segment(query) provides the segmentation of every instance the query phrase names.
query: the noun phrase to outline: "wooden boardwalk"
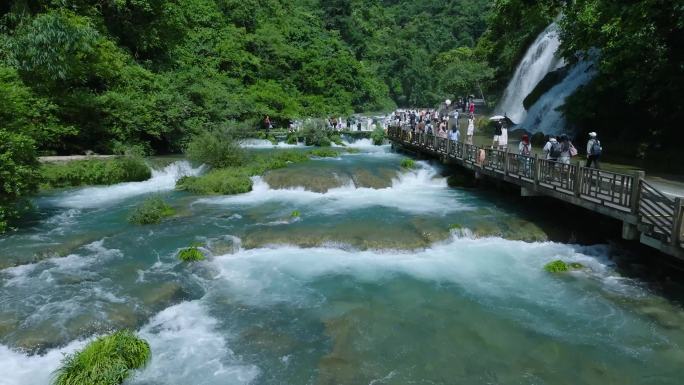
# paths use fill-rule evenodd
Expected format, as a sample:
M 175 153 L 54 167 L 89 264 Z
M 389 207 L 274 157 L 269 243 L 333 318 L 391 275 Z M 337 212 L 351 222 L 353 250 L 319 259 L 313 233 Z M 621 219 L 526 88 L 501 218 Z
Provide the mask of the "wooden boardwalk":
M 393 145 L 438 158 L 445 162 L 454 163 L 480 174 L 520 186 L 522 196 L 549 196 L 602 214 L 623 221 L 623 239 L 637 240 L 664 253 L 684 260 L 684 211 L 682 199 L 669 197 L 651 186 L 645 181 L 643 171 L 630 175 L 565 164 L 534 157 L 523 156 L 516 153 L 480 147 L 427 134 L 413 134 L 400 127 L 389 127 L 388 136 Z

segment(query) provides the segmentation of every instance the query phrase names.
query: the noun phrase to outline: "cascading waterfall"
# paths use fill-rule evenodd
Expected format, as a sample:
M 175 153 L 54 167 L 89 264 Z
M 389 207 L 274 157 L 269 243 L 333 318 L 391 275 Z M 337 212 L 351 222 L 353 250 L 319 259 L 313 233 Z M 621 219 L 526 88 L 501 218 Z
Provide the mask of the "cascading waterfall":
M 507 115 L 513 122 L 518 123 L 524 120 L 527 114 L 523 105 L 523 101 L 549 72 L 556 70 L 564 65 L 564 60 L 556 55 L 560 44 L 558 33 L 558 25 L 554 22 L 545 29 L 537 38 L 527 51 L 517 68 L 512 79 L 505 90 L 501 101 L 496 109 L 496 114 Z
M 585 60 L 578 63 L 572 68 L 564 79 L 540 97 L 538 101 L 531 107 L 525 119 L 518 127 L 526 130 L 531 133 L 542 132 L 546 134 L 560 134 L 565 128 L 565 124 L 564 117 L 560 109 L 564 104 L 567 97 L 571 95 L 580 87 L 586 84 L 595 76 L 596 71 L 592 60 Z

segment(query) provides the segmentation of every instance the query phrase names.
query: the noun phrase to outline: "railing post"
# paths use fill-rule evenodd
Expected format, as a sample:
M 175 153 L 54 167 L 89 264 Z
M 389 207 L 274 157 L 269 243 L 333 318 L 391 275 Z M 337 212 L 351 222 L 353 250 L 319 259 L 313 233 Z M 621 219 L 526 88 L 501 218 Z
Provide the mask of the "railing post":
M 630 197 L 631 201 L 630 203 L 630 207 L 632 214 L 637 215 L 639 214 L 639 204 L 641 192 L 641 182 L 645 176 L 645 171 L 636 171 L 634 177 Z
M 681 241 L 684 210 L 682 198 L 678 197 L 679 198 L 675 198 L 673 216 L 673 226 L 671 236 L 671 244 L 674 246 L 679 246 L 680 241 Z
M 504 175 L 508 176 L 509 174 L 509 149 L 510 148 L 506 147 L 504 155 Z
M 583 174 L 584 168 L 580 166 L 579 162 L 577 165 L 577 169 L 575 177 L 575 181 L 574 192 L 577 197 L 581 196 L 583 179 Z
M 540 181 L 540 163 L 538 154 L 535 154 L 534 160 L 535 158 L 534 181 L 535 185 L 539 185 Z
M 446 154 L 447 158 L 449 155 L 449 150 L 451 146 L 451 140 L 449 139 L 447 139 Z

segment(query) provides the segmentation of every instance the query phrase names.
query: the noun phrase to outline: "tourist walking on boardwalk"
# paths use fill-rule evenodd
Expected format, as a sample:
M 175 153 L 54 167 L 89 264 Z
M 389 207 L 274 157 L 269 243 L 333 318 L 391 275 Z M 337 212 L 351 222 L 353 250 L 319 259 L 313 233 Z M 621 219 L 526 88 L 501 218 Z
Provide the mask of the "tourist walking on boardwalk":
M 521 171 L 528 177 L 532 175 L 532 171 L 531 158 L 532 150 L 530 141 L 529 136 L 525 134 L 522 137 L 518 147 L 518 154 L 522 157 L 519 158 L 520 166 Z
M 469 108 L 469 112 L 470 114 L 474 114 L 475 112 L 475 105 L 473 101 L 471 101 L 470 104 Z
M 592 165 L 597 169 L 600 169 L 599 161 L 601 156 L 602 150 L 601 144 L 597 137 L 597 132 L 592 132 L 588 134 L 590 138 L 587 144 L 587 160 L 586 167 L 591 169 Z
M 267 131 L 273 128 L 269 115 L 266 115 L 263 121 L 263 128 Z
M 523 135 L 519 144 L 518 153 L 519 155 L 528 157 L 531 156 L 532 151 L 531 150 L 531 144 L 529 138 L 527 134 Z
M 565 164 L 571 164 L 571 158 L 577 154 L 577 151 L 569 139 L 567 135 L 563 134 L 560 138 L 561 148 L 561 153 L 559 158 L 559 162 Z
M 472 145 L 473 143 L 473 138 L 475 129 L 474 122 L 474 118 L 471 116 L 468 121 L 468 125 L 466 135 L 467 135 L 466 142 L 468 144 Z
M 505 121 L 502 121 L 501 126 L 501 133 L 498 141 L 499 149 L 505 151 L 508 145 L 508 132 L 507 127 Z
M 458 125 L 452 127 L 452 128 L 449 132 L 449 140 L 456 142 L 459 142 L 460 138 L 460 133 L 458 129 Z
M 499 145 L 500 138 L 502 134 L 503 122 L 498 120 L 495 124 L 495 128 L 492 145 L 492 149 L 498 149 Z
M 548 141 L 545 145 L 543 149 L 543 154 L 547 160 L 556 161 L 560 158 L 561 154 L 561 146 L 555 137 L 551 136 Z

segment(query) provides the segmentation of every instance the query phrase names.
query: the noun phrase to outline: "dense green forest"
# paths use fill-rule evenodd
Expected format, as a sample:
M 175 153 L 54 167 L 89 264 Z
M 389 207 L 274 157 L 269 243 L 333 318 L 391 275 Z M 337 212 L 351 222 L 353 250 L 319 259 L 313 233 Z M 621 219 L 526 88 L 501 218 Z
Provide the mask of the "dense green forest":
M 256 126 L 266 113 L 282 126 L 294 118 L 386 110 L 399 106 L 432 106 L 447 97 L 484 92 L 494 103 L 529 45 L 552 20 L 560 18 L 563 55 L 572 63 L 591 48 L 599 51 L 599 76 L 570 99 L 565 108 L 567 118 L 581 133 L 598 129 L 605 141 L 613 141 L 627 153 L 651 160 L 665 159 L 673 153 L 677 126 L 684 118 L 680 100 L 684 86 L 684 4 L 663 0 L 637 0 L 626 6 L 619 0 L 420 0 L 4 0 L 0 5 L 0 227 L 16 211 L 13 202 L 35 190 L 41 181 L 36 156 L 43 154 L 74 154 L 90 150 L 101 153 L 127 153 L 163 154 L 181 152 L 194 134 L 239 125 Z

